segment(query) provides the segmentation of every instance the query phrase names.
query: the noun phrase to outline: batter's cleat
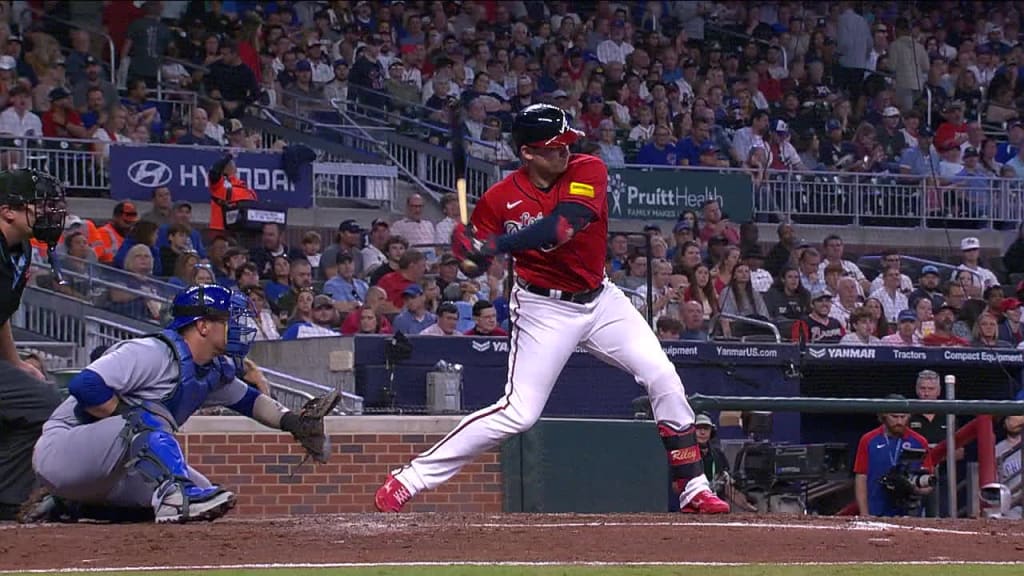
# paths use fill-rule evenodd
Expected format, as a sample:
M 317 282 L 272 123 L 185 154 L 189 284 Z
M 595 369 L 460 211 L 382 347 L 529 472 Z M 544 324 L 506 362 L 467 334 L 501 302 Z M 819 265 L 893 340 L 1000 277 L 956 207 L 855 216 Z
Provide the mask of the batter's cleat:
M 730 505 L 721 499 L 710 490 L 703 490 L 693 497 L 686 505 L 682 506 L 680 510 L 682 513 L 695 514 L 725 514 L 730 512 Z
M 413 494 L 398 480 L 393 475 L 389 474 L 384 484 L 375 492 L 375 505 L 378 511 L 395 513 L 400 512 L 403 506 L 412 498 Z
M 201 521 L 211 521 L 226 515 L 236 504 L 235 494 L 217 486 L 201 488 L 193 484 L 171 481 L 158 488 L 154 495 L 154 504 L 155 522 L 159 524 L 168 523 L 183 523 Z

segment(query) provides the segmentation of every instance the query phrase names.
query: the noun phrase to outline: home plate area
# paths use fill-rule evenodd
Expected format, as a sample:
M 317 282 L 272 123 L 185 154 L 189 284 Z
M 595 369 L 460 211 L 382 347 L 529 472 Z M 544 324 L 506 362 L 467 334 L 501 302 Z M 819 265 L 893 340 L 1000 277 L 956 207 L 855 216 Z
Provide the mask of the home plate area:
M 689 563 L 817 563 L 959 561 L 1017 562 L 1024 558 L 1024 528 L 1019 523 L 994 520 L 865 519 L 797 516 L 730 516 L 698 517 L 664 514 L 627 515 L 447 514 L 352 514 L 255 519 L 227 518 L 211 523 L 167 526 L 86 524 L 0 525 L 0 570 L 97 569 L 127 567 L 160 567 L 424 562 Z

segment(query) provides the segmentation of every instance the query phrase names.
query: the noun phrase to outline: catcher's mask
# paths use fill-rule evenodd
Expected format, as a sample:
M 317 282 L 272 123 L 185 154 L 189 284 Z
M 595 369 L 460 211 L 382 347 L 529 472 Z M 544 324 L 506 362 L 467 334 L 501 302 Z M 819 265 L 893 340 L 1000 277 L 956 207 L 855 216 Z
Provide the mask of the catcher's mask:
M 32 223 L 32 234 L 35 239 L 45 243 L 50 248 L 55 247 L 63 233 L 66 215 L 65 192 L 60 182 L 51 175 L 32 169 L 16 169 L 0 173 L 0 205 L 7 205 L 15 209 L 23 209 L 30 205 L 34 207 L 35 217 Z
M 254 307 L 249 299 L 243 294 L 218 285 L 197 285 L 177 294 L 172 307 L 173 320 L 168 324 L 167 329 L 180 330 L 201 319 L 213 319 L 226 321 L 227 333 L 225 353 L 234 360 L 237 367 L 241 369 L 243 361 L 256 337 L 258 327 Z

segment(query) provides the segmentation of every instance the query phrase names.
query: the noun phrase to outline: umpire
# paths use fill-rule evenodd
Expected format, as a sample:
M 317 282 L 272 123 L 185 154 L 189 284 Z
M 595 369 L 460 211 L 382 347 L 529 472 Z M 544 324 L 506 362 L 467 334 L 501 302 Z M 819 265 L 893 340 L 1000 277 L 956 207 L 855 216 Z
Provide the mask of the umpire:
M 0 172 L 0 520 L 14 519 L 20 505 L 27 500 L 36 483 L 31 464 L 34 446 L 41 433 L 42 425 L 60 402 L 57 388 L 43 380 L 41 374 L 34 366 L 20 359 L 13 336 L 10 320 L 20 305 L 31 267 L 32 251 L 29 241 L 32 237 L 54 247 L 63 231 L 65 212 L 63 189 L 55 179 L 38 171 L 22 169 Z

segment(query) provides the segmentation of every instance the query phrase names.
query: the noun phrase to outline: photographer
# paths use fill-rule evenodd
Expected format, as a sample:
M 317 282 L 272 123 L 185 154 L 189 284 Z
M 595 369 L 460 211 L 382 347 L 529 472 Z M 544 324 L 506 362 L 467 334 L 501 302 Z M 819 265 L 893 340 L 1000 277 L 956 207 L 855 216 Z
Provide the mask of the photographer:
M 926 438 L 908 428 L 909 413 L 884 413 L 879 415 L 881 426 L 863 435 L 859 442 L 854 466 L 856 499 L 860 515 L 883 516 L 901 516 L 914 514 L 920 505 L 920 497 L 933 491 L 934 477 L 930 475 L 932 467 L 930 458 L 924 457 L 922 461 L 911 461 L 928 449 Z M 888 399 L 906 399 L 899 395 L 890 395 Z
M 710 444 L 716 433 L 716 427 L 710 416 L 704 412 L 696 415 L 694 422 L 694 427 L 696 439 L 701 452 L 705 475 L 711 483 L 713 489 L 720 497 L 725 498 L 747 511 L 757 512 L 757 507 L 751 504 L 743 493 L 735 488 L 733 481 L 730 475 L 728 458 L 721 449 Z
M 211 168 L 209 174 L 209 186 L 211 198 L 210 213 L 210 230 L 222 231 L 226 228 L 225 212 L 257 201 L 257 195 L 246 183 L 237 177 L 237 169 L 234 155 L 229 153 L 216 162 Z

